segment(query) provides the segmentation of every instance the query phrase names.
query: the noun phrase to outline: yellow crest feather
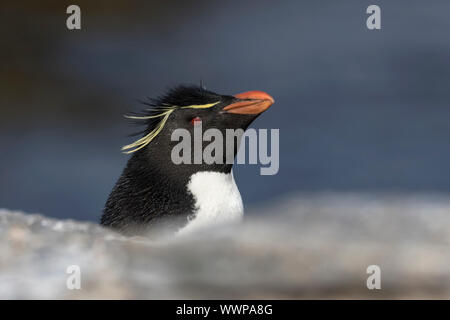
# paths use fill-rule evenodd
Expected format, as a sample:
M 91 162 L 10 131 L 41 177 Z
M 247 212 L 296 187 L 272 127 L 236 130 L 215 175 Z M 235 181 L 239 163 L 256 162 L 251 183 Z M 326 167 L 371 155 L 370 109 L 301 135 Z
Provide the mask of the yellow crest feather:
M 163 117 L 162 119 L 152 131 L 143 137 L 131 144 L 124 146 L 121 150 L 126 154 L 130 154 L 135 152 L 145 147 L 161 132 L 165 125 L 169 117 L 172 112 L 179 108 L 201 109 L 210 108 L 218 104 L 220 101 L 214 103 L 199 105 L 195 105 L 185 106 L 181 107 L 175 106 L 163 108 L 167 110 L 157 115 L 143 116 L 124 116 L 129 119 L 141 120 L 145 120 Z

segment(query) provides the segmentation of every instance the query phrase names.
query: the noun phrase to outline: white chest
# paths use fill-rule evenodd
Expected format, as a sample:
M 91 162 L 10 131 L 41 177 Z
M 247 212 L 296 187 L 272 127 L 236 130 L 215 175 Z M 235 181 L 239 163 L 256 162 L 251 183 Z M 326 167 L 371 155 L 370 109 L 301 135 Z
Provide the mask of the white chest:
M 179 231 L 179 233 L 184 233 L 210 226 L 215 225 L 227 224 L 237 222 L 241 220 L 243 216 L 243 205 L 241 196 L 233 177 L 233 173 L 227 174 L 223 173 L 206 171 L 197 173 L 192 175 L 187 187 L 194 197 L 196 209 L 195 213 L 186 226 Z

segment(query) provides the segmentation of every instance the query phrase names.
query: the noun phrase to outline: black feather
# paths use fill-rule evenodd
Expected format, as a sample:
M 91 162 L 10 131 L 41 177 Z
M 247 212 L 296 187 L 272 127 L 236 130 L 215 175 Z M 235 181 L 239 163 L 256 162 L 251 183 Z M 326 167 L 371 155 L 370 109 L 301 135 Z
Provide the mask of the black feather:
M 169 88 L 165 94 L 156 98 L 147 97 L 147 100 L 137 100 L 140 104 L 146 106 L 143 110 L 136 112 L 131 112 L 127 113 L 127 116 L 132 117 L 143 118 L 158 115 L 168 110 L 166 108 L 179 108 L 184 106 L 197 105 L 201 105 L 216 102 L 220 100 L 222 96 L 216 93 L 204 89 L 202 85 L 198 86 L 179 85 L 173 88 Z M 143 125 L 147 128 L 131 135 L 134 136 L 151 132 L 158 124 L 162 120 L 158 116 L 157 118 L 143 119 L 129 119 L 129 122 L 133 125 Z

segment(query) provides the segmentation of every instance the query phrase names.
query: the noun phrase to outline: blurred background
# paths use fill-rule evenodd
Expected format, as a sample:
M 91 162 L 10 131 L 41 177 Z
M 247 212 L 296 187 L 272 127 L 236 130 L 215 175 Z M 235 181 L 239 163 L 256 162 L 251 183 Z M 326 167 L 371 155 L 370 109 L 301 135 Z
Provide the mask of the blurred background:
M 127 135 L 136 131 L 121 115 L 140 108 L 136 100 L 161 94 L 168 87 L 179 83 L 198 84 L 202 80 L 207 89 L 226 94 L 258 89 L 266 91 L 275 98 L 276 104 L 252 125 L 256 128 L 280 128 L 280 172 L 274 176 L 259 176 L 259 166 L 241 165 L 235 167 L 235 176 L 246 207 L 260 206 L 289 195 L 326 192 L 401 193 L 450 193 L 450 107 L 450 37 L 450 2 L 445 0 L 345 1 L 95 1 L 10 1 L 1 3 L 0 132 L 0 207 L 41 213 L 53 217 L 97 221 L 109 193 L 120 175 L 128 157 L 120 152 L 121 146 L 132 141 Z M 80 5 L 82 14 L 82 30 L 69 31 L 66 27 L 66 8 L 71 4 Z M 366 28 L 366 7 L 377 3 L 381 8 L 382 30 L 372 32 Z

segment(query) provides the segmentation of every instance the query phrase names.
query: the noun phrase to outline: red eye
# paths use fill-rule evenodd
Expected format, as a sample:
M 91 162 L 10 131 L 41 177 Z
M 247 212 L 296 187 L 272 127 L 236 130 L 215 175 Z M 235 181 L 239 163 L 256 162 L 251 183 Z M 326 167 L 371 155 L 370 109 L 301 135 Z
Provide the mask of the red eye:
M 191 124 L 193 124 L 193 125 L 201 123 L 201 121 L 202 121 L 200 117 L 195 117 L 191 120 Z

